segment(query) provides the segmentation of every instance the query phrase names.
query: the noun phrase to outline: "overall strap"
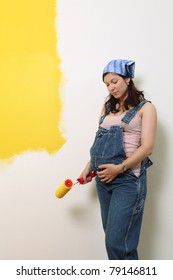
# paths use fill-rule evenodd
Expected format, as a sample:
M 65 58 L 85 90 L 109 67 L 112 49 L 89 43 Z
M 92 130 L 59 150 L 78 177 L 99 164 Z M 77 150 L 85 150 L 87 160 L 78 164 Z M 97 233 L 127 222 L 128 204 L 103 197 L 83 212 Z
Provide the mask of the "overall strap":
M 142 108 L 142 106 L 147 102 L 151 102 L 146 100 L 147 99 L 142 99 L 139 104 L 127 112 L 123 118 L 122 117 L 122 122 L 128 124 L 132 119 L 138 111 L 138 110 Z
M 106 114 L 104 114 L 104 115 L 100 117 L 99 123 L 99 127 L 103 122 L 103 121 L 106 116 Z
M 142 99 L 139 104 L 127 112 L 123 118 L 122 117 L 122 122 L 128 124 L 135 115 L 140 108 L 141 110 L 141 107 L 147 102 L 151 102 L 146 100 L 147 99 Z M 104 114 L 104 115 L 100 117 L 99 123 L 99 127 L 103 122 L 103 121 L 105 118 L 107 114 Z

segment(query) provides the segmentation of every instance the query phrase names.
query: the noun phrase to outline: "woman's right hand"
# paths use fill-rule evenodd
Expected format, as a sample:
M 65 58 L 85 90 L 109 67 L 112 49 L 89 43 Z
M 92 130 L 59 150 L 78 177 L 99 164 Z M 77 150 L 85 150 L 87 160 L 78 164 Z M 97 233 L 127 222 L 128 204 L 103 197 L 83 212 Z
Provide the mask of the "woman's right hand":
M 93 179 L 90 177 L 86 177 L 89 175 L 90 171 L 90 161 L 89 161 L 84 169 L 80 175 L 79 178 L 83 178 L 84 182 L 82 183 L 85 184 L 91 181 Z

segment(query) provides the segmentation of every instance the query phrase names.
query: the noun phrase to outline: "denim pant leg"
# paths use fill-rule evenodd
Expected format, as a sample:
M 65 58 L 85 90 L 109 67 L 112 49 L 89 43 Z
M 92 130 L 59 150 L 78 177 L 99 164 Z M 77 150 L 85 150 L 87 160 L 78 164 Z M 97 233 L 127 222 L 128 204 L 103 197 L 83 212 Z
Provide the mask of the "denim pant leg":
M 100 203 L 103 226 L 105 233 L 105 240 L 107 253 L 110 260 L 137 260 L 138 258 L 137 249 L 139 238 L 142 219 L 143 213 L 144 204 L 146 195 L 146 178 L 145 174 L 144 174 L 138 178 L 134 176 L 124 174 L 117 177 L 112 183 L 108 184 L 104 184 L 97 179 L 97 190 Z

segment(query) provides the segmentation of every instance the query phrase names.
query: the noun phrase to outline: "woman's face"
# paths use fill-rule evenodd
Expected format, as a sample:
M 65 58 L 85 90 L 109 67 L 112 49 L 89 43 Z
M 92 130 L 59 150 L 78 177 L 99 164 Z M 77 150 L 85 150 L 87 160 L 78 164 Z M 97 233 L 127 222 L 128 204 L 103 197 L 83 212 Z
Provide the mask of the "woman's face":
M 131 79 L 126 77 L 124 78 L 117 74 L 113 73 L 109 73 L 104 76 L 104 82 L 106 85 L 110 94 L 120 101 L 121 101 L 125 100 L 128 94 L 128 84 L 130 80 Z

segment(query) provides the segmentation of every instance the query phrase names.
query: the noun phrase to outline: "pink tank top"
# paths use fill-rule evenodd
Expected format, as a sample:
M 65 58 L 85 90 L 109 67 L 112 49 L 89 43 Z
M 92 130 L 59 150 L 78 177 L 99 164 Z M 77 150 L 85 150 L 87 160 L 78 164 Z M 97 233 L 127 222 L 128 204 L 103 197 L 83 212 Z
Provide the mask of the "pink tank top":
M 141 142 L 141 118 L 137 112 L 135 116 L 132 119 L 129 124 L 125 124 L 123 131 L 123 140 L 124 150 L 127 157 L 128 157 L 140 146 Z M 102 128 L 108 129 L 112 126 L 116 125 L 120 125 L 122 124 L 121 121 L 125 114 L 124 112 L 123 114 L 119 115 L 107 115 L 104 119 L 102 124 L 101 125 Z M 140 164 L 139 164 L 132 169 L 135 175 L 138 176 L 139 176 L 140 172 Z

